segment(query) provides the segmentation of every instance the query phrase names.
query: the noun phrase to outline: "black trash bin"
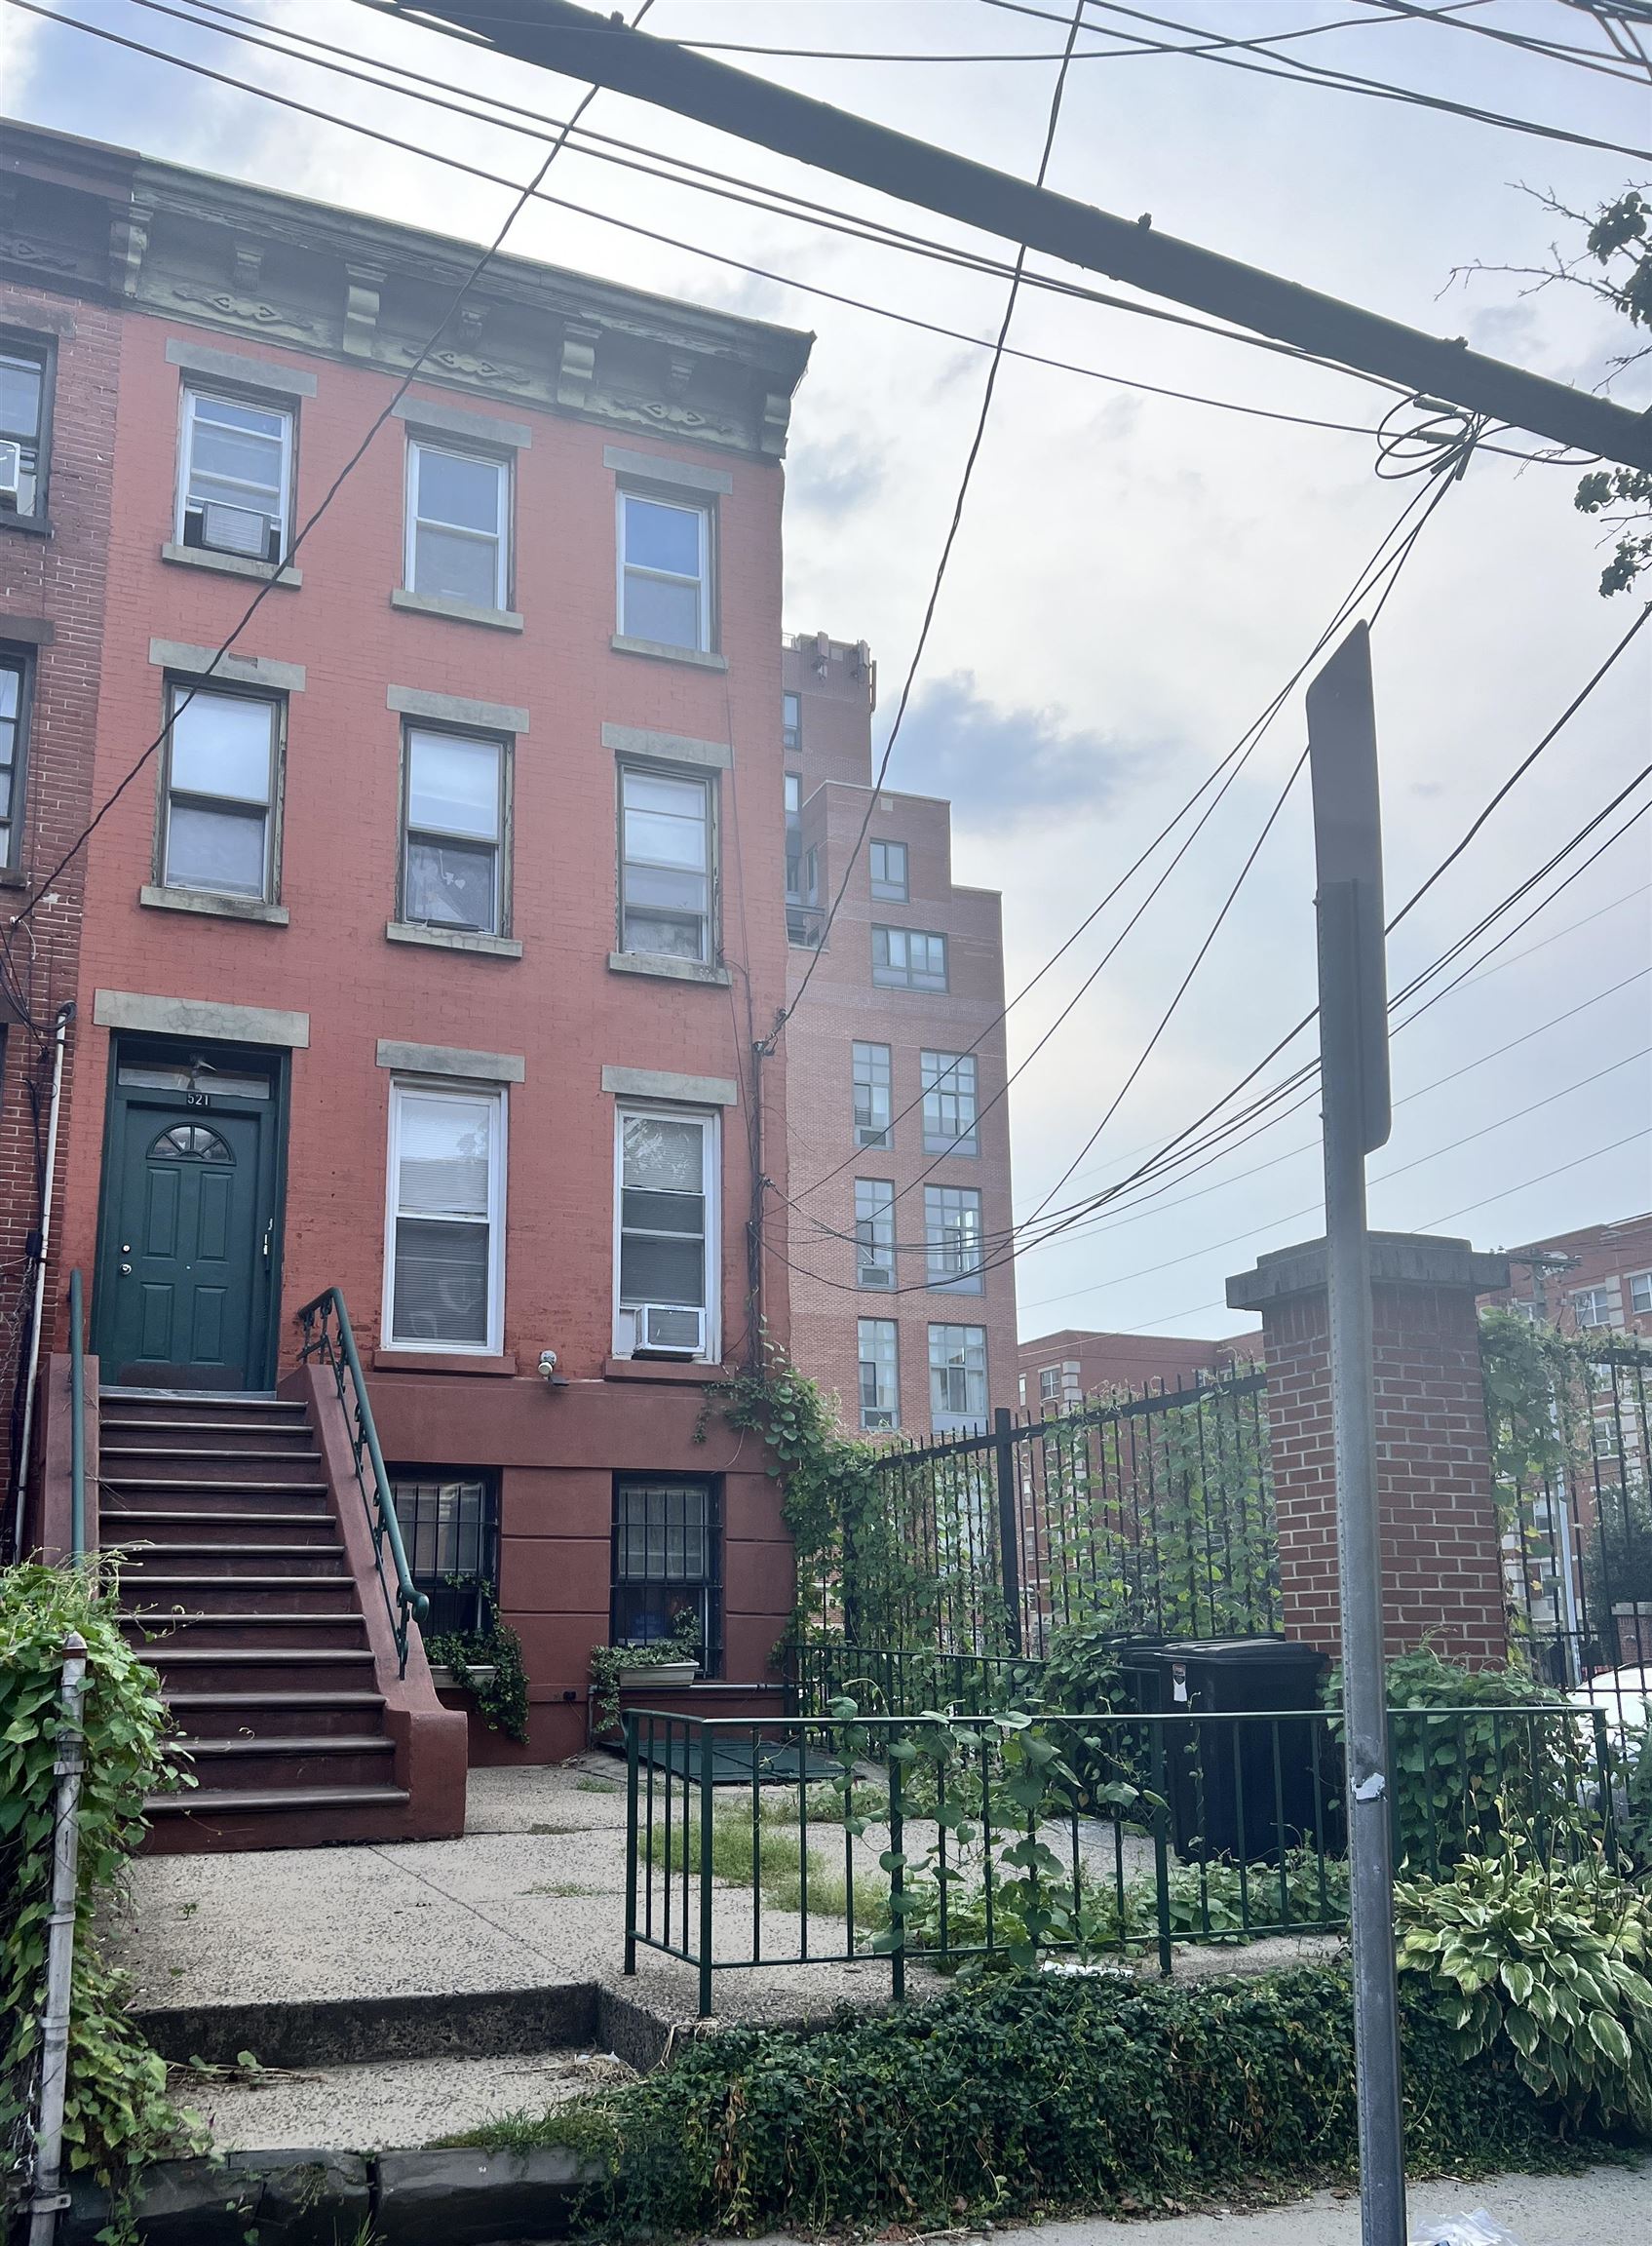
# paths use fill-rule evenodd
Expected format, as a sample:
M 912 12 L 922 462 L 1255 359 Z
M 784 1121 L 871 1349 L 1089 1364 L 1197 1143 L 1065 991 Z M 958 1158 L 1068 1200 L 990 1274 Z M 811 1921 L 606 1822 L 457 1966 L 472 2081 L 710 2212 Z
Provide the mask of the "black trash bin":
M 1133 1646 L 1122 1656 L 1143 1713 L 1174 1716 L 1185 1710 L 1208 1720 L 1164 1725 L 1164 1775 L 1174 1851 L 1184 1860 L 1270 1861 L 1323 1832 L 1325 1804 L 1322 1788 L 1316 1801 L 1317 1717 L 1292 1720 L 1291 1711 L 1316 1711 L 1324 1655 L 1312 1646 L 1274 1636 L 1202 1640 L 1167 1640 L 1157 1646 Z M 1211 1721 L 1249 1712 L 1279 1713 L 1280 1721 Z

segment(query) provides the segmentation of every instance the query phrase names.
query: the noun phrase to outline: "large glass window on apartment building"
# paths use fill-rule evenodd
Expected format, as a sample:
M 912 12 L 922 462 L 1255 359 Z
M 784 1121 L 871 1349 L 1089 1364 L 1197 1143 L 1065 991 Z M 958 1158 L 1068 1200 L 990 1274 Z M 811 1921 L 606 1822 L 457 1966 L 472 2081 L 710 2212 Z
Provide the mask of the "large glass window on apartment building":
M 713 946 L 711 915 L 714 793 L 711 780 L 673 775 L 650 767 L 621 766 L 621 842 L 620 950 L 711 963 Z
M 928 1327 L 932 1426 L 936 1432 L 952 1432 L 984 1424 L 987 1409 L 986 1338 L 983 1326 L 941 1324 Z
M 187 388 L 183 392 L 176 535 L 178 544 L 267 562 L 281 559 L 289 527 L 293 416 L 286 407 Z
M 978 1189 L 927 1184 L 924 1189 L 926 1244 L 926 1282 L 929 1287 L 956 1292 L 980 1292 L 982 1282 L 981 1196 Z
M 855 1233 L 857 1252 L 857 1286 L 888 1291 L 895 1285 L 896 1270 L 894 1186 L 891 1181 L 859 1179 L 855 1182 Z
M 402 918 L 404 922 L 499 936 L 507 933 L 503 848 L 509 754 L 502 740 L 410 726 L 406 731 L 403 808 Z
M 452 600 L 481 609 L 505 610 L 509 606 L 511 465 L 504 458 L 460 450 L 425 440 L 410 439 L 407 455 L 406 546 L 404 563 L 406 589 L 424 599 Z
M 944 991 L 947 987 L 947 945 L 945 935 L 879 925 L 872 926 L 872 981 L 881 987 Z
M 166 886 L 267 902 L 277 894 L 274 808 L 276 799 L 282 706 L 271 698 L 206 688 L 181 680 L 169 683 L 169 728 L 163 771 L 163 801 L 157 878 Z
M 863 1319 L 858 1321 L 860 1425 L 865 1431 L 896 1429 L 900 1424 L 898 1336 L 897 1322 L 891 1319 Z
M 704 1358 L 714 1354 L 717 1259 L 714 1227 L 717 1118 L 675 1110 L 624 1107 L 617 1114 L 618 1292 L 618 1344 L 622 1353 Z
M 619 595 L 619 631 L 624 637 L 704 653 L 712 647 L 711 522 L 710 510 L 622 489 L 618 495 Z
M 978 1068 L 975 1055 L 924 1051 L 920 1057 L 920 1077 L 923 1093 L 924 1151 L 974 1156 L 979 1152 L 978 1120 Z
M 892 1052 L 887 1044 L 853 1041 L 852 1052 L 854 1127 L 856 1143 L 863 1148 L 885 1149 L 893 1144 L 892 1112 Z
M 869 845 L 869 875 L 871 897 L 883 901 L 906 902 L 908 897 L 907 845 L 902 841 L 873 840 Z

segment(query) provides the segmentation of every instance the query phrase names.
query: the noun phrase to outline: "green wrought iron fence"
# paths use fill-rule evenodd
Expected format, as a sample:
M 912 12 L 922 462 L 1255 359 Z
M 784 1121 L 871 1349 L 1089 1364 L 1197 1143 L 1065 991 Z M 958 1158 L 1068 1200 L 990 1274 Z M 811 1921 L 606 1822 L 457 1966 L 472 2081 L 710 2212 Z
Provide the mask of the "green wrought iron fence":
M 1047 1957 L 1151 1957 L 1168 1974 L 1175 1945 L 1338 1931 L 1347 1920 L 1339 1721 L 1334 1711 L 1032 1717 L 1015 1711 L 960 1718 L 702 1719 L 628 1710 L 625 1972 L 650 1948 L 696 1971 L 701 2015 L 710 2014 L 719 1971 L 883 1959 L 895 1998 L 905 1994 L 908 1964 L 1036 1963 Z M 1618 1852 L 1614 1808 L 1624 1773 L 1602 1711 L 1549 1707 L 1398 1710 L 1391 1715 L 1395 1855 L 1414 1872 L 1439 1877 L 1465 1854 L 1523 1850 L 1546 1861 Z

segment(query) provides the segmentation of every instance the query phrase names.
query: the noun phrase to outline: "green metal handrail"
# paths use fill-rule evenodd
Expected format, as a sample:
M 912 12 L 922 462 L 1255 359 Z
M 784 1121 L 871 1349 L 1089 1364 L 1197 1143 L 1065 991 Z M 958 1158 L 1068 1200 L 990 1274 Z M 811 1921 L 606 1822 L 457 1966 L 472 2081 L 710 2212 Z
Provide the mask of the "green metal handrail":
M 85 1563 L 86 1545 L 85 1364 L 82 1274 L 78 1266 L 71 1271 L 69 1279 L 71 1428 L 71 1561 L 77 1567 Z
M 357 1481 L 372 1536 L 376 1568 L 397 1646 L 400 1673 L 404 1675 L 411 1628 L 429 1615 L 429 1598 L 415 1586 L 408 1563 L 354 1335 L 341 1290 L 331 1286 L 294 1313 L 303 1336 L 299 1362 L 317 1359 L 331 1369 L 339 1400 L 347 1414 Z M 388 1544 L 397 1590 L 393 1601 L 383 1560 Z

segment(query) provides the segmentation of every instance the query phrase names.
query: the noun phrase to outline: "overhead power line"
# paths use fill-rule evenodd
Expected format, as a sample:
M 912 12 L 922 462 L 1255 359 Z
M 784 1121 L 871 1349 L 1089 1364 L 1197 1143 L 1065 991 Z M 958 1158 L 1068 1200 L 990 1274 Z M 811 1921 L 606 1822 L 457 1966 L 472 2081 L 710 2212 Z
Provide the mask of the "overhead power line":
M 1364 19 L 1368 23 L 1405 21 L 1422 22 L 1489 39 L 1545 59 L 1555 60 L 1633 84 L 1633 73 L 1618 67 L 1616 60 L 1563 43 L 1515 31 L 1447 11 L 1416 4 L 1416 0 L 1358 0 L 1358 4 L 1372 12 Z

